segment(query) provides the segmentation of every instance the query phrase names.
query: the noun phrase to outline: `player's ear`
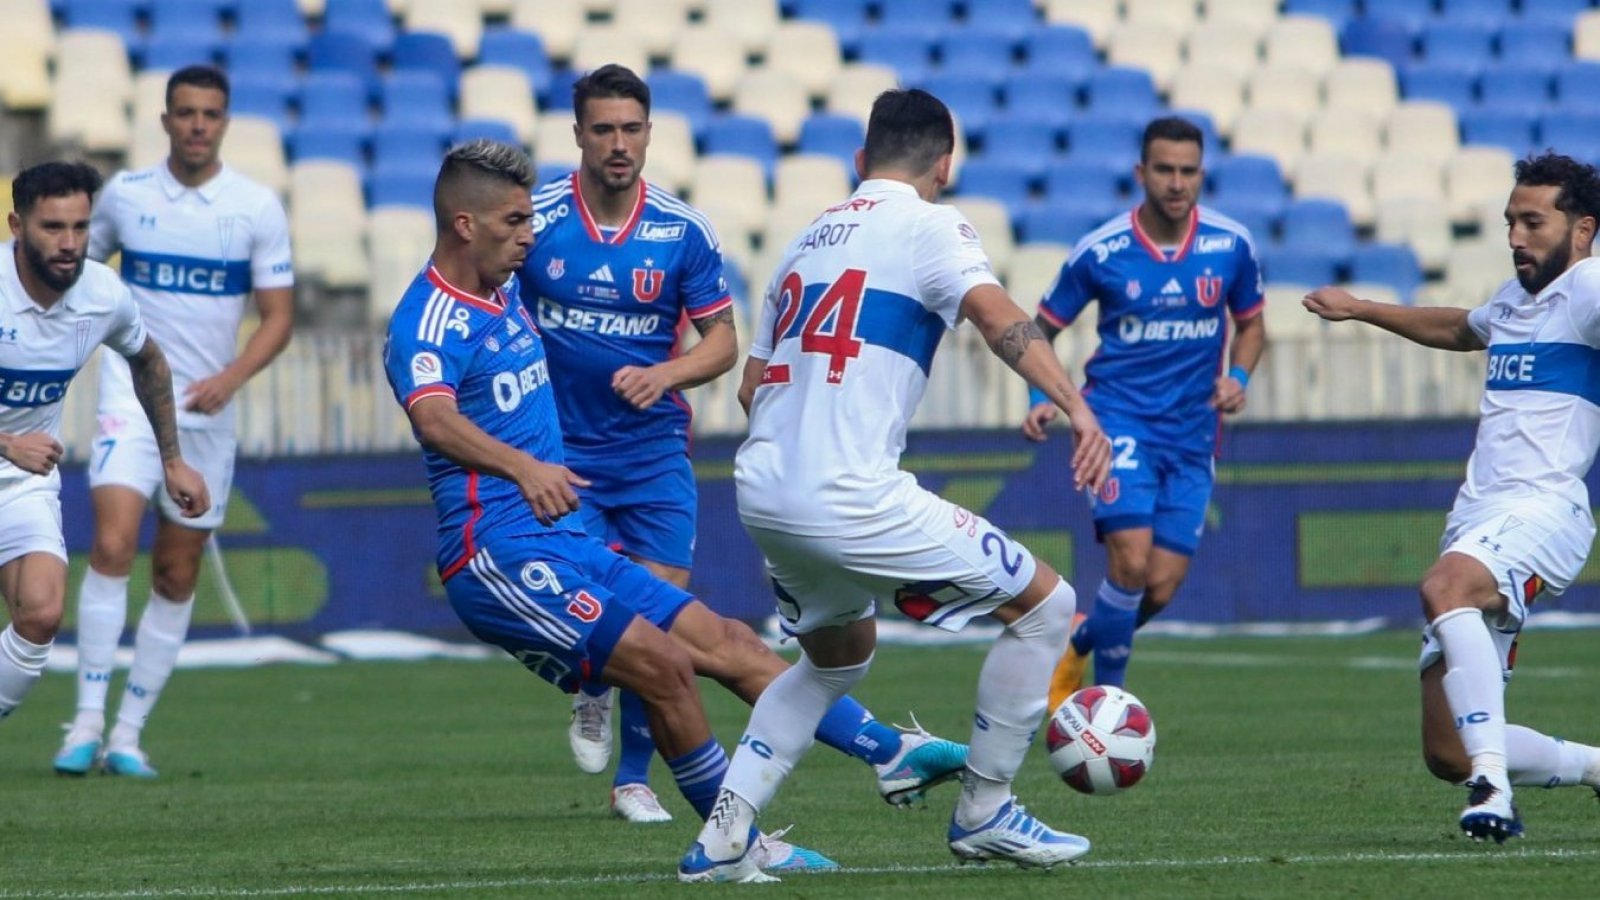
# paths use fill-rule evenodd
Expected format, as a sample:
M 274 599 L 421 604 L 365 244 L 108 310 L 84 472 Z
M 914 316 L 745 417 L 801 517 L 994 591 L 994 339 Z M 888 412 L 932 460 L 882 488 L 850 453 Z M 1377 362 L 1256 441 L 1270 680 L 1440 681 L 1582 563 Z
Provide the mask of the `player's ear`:
M 470 243 L 474 235 L 475 229 L 475 218 L 470 212 L 460 211 L 455 214 L 452 219 L 452 227 L 457 237 L 464 243 Z
M 15 211 L 10 211 L 7 217 L 9 227 L 13 237 L 20 237 L 22 232 L 22 223 L 19 214 Z
M 953 170 L 953 154 L 948 153 L 942 155 L 934 166 L 936 183 L 941 190 L 950 184 Z
M 867 175 L 865 149 L 863 147 L 856 150 L 854 156 L 854 163 L 858 181 L 866 179 Z

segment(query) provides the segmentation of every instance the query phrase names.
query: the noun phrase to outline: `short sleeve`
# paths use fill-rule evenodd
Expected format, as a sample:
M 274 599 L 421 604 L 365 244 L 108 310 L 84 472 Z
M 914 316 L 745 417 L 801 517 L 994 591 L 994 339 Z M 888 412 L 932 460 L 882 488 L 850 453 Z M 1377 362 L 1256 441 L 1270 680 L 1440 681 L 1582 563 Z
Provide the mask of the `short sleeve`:
M 775 348 L 774 331 L 776 326 L 782 281 L 787 272 L 786 265 L 780 265 L 765 291 L 761 307 L 751 340 L 749 355 L 753 358 L 766 360 L 771 358 Z
M 91 211 L 88 257 L 98 262 L 104 262 L 117 252 L 121 243 L 116 221 L 116 206 L 119 201 L 118 187 L 122 181 L 119 174 L 108 180 L 103 187 Z
M 686 243 L 684 259 L 680 274 L 680 294 L 685 312 L 693 319 L 705 318 L 732 305 L 732 300 L 724 272 L 724 260 L 716 235 L 709 223 L 689 222 L 689 231 L 692 236 Z
M 1469 311 L 1467 318 L 1467 323 L 1469 327 L 1484 345 L 1488 346 L 1491 338 L 1490 333 L 1491 311 L 1495 304 L 1495 298 L 1491 298 L 1488 302 Z
M 1600 347 L 1600 263 L 1583 262 L 1574 274 L 1569 308 L 1573 326 L 1585 342 L 1592 347 Z
M 1248 318 L 1261 313 L 1265 298 L 1262 276 L 1253 241 L 1246 234 L 1235 237 L 1237 247 L 1236 265 L 1227 300 L 1228 309 L 1236 320 Z
M 254 289 L 291 287 L 294 282 L 289 231 L 284 209 L 275 196 L 269 196 L 262 204 L 258 219 L 250 259 L 252 285 Z
M 437 395 L 455 397 L 470 360 L 472 345 L 465 341 L 453 338 L 447 330 L 442 343 L 425 336 L 437 331 L 428 327 L 418 314 L 419 310 L 399 310 L 391 320 L 385 345 L 384 362 L 387 377 L 396 399 L 407 410 L 422 398 Z
M 952 206 L 935 206 L 919 219 L 913 235 L 912 270 L 923 305 L 953 327 L 959 319 L 961 301 L 971 289 L 983 285 L 999 285 L 976 229 Z
M 1094 278 L 1092 269 L 1094 254 L 1086 251 L 1086 247 L 1081 243 L 1063 264 L 1055 279 L 1040 302 L 1038 313 L 1057 328 L 1065 328 L 1078 318 L 1091 300 L 1095 298 Z
M 139 308 L 126 285 L 119 279 L 113 276 L 106 279 L 116 297 L 116 303 L 111 320 L 111 326 L 103 340 L 104 344 L 120 355 L 126 358 L 138 355 L 143 349 L 148 337 Z

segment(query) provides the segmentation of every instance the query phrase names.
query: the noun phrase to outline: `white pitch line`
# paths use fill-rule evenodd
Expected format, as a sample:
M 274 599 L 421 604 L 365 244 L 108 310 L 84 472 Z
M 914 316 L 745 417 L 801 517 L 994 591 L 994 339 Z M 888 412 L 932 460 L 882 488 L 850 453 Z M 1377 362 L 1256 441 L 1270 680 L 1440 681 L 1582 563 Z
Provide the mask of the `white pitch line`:
M 640 873 L 627 875 L 562 878 L 525 878 L 402 883 L 396 884 L 293 885 L 265 888 L 179 888 L 171 890 L 145 889 L 122 891 L 61 891 L 23 892 L 0 890 L 0 900 L 31 898 L 38 900 L 132 900 L 142 898 L 329 896 L 357 894 L 397 894 L 592 886 L 673 881 L 676 876 L 665 873 Z M 1260 865 L 1322 865 L 1355 863 L 1506 862 L 1530 859 L 1600 859 L 1600 849 L 1588 850 L 1556 849 L 1502 850 L 1487 846 L 1458 852 L 1363 853 L 1269 856 L 1226 856 L 1191 859 L 1106 860 L 1078 862 L 1067 868 L 1108 869 L 1173 869 Z M 835 872 L 791 875 L 798 879 L 855 875 L 982 875 L 986 867 L 951 864 L 935 866 L 893 866 L 848 868 Z

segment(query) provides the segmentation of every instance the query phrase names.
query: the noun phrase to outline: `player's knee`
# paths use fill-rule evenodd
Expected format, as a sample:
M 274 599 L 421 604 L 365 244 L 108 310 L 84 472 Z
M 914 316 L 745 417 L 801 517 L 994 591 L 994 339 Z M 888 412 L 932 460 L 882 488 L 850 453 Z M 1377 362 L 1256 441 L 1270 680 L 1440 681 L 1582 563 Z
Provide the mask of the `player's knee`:
M 12 618 L 12 627 L 18 635 L 31 642 L 41 644 L 52 642 L 59 631 L 63 613 L 63 602 L 58 599 L 53 602 L 48 601 L 27 603 Z
M 181 602 L 192 597 L 196 587 L 199 569 L 198 560 L 191 560 L 159 555 L 152 560 L 152 588 L 157 595 L 176 602 Z
M 1076 610 L 1076 594 L 1069 584 L 1058 577 L 1053 589 L 1024 614 L 1009 623 L 1005 628 L 1020 638 L 1037 638 L 1058 645 L 1064 645 L 1070 632 L 1072 619 Z
M 1453 574 L 1447 571 L 1436 570 L 1429 573 L 1424 579 L 1418 590 L 1426 620 L 1431 621 L 1452 610 L 1475 605 L 1470 594 Z
M 641 684 L 630 686 L 647 702 L 660 706 L 671 706 L 696 696 L 695 678 L 696 674 L 689 655 L 667 639 L 658 647 L 652 648 L 652 657 L 646 669 L 650 675 Z
M 137 552 L 137 535 L 97 531 L 92 544 L 89 561 L 92 568 L 99 573 L 114 577 L 126 576 L 131 571 Z

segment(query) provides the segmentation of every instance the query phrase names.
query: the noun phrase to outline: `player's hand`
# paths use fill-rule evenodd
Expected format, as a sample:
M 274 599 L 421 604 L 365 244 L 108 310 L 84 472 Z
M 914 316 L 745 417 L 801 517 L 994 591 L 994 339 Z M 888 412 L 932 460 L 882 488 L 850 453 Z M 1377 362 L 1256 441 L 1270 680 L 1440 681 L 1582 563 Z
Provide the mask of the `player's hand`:
M 201 475 L 180 458 L 167 463 L 165 467 L 165 486 L 169 496 L 179 508 L 181 514 L 186 518 L 196 518 L 212 508 L 207 485 Z
M 234 381 L 228 373 L 224 372 L 210 377 L 193 382 L 185 389 L 184 406 L 185 411 L 214 415 L 222 410 L 242 385 Z
M 1245 387 L 1236 379 L 1230 375 L 1224 374 L 1216 379 L 1214 390 L 1210 405 L 1221 413 L 1232 414 L 1242 411 L 1246 406 L 1247 401 Z
M 1303 306 L 1309 311 L 1328 321 L 1343 321 L 1353 317 L 1362 301 L 1343 289 L 1331 286 L 1325 286 L 1308 293 L 1303 300 Z
M 1095 416 L 1086 404 L 1080 403 L 1077 409 L 1068 413 L 1069 422 L 1074 433 L 1074 449 L 1072 463 L 1075 490 L 1087 488 L 1097 493 L 1108 476 L 1112 457 L 1110 440 L 1101 429 Z
M 574 488 L 588 486 L 590 482 L 582 478 L 566 467 L 530 460 L 530 468 L 518 484 L 521 492 L 539 522 L 547 526 L 579 508 L 579 498 Z
M 64 452 L 63 446 L 50 435 L 42 432 L 31 432 L 13 436 L 5 449 L 4 458 L 20 469 L 36 475 L 48 475 L 59 463 Z
M 1032 407 L 1025 416 L 1022 425 L 1022 430 L 1024 437 L 1031 441 L 1042 442 L 1047 439 L 1046 427 L 1057 418 L 1058 410 L 1054 403 L 1046 402 Z
M 671 381 L 659 366 L 644 367 L 624 366 L 613 375 L 612 386 L 614 392 L 635 408 L 644 411 L 657 403 L 672 386 Z

